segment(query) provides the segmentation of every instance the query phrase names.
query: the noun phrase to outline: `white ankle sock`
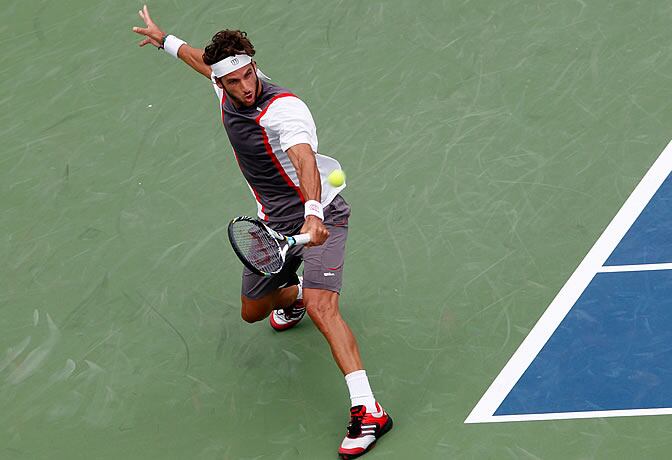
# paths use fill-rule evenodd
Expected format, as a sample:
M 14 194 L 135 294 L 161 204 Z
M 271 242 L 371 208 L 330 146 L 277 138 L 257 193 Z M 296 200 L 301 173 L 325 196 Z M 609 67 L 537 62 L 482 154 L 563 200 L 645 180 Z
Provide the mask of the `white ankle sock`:
M 367 412 L 374 413 L 378 412 L 373 394 L 365 370 L 359 370 L 345 375 L 346 383 L 348 387 L 352 406 L 365 405 Z
M 302 287 L 303 281 L 303 277 L 301 276 L 299 276 L 299 282 L 297 286 L 298 287 L 297 300 L 302 300 L 303 289 Z

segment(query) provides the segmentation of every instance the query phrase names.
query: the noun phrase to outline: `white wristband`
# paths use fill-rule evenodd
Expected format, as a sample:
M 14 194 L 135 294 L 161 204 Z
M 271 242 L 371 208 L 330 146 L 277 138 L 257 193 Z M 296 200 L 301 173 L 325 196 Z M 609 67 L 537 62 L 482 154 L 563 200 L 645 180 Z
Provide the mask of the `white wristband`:
M 181 46 L 186 43 L 186 42 L 178 38 L 173 35 L 166 35 L 164 42 L 164 51 L 169 54 L 178 59 L 178 51 Z
M 323 208 L 320 202 L 313 200 L 309 200 L 305 202 L 305 208 L 304 217 L 311 215 L 318 217 L 320 220 L 324 220 Z

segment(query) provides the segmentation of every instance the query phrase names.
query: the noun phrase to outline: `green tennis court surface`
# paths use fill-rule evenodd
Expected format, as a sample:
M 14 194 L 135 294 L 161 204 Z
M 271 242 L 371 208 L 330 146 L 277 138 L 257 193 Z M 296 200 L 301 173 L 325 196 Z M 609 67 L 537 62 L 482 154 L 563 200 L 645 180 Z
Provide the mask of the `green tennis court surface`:
M 338 158 L 349 176 L 345 197 L 353 207 L 341 309 L 358 337 L 375 394 L 395 419 L 395 427 L 366 458 L 471 459 L 668 458 L 671 416 L 522 422 L 467 425 L 464 420 L 668 142 L 672 117 L 670 5 L 664 1 L 524 2 L 315 2 L 297 1 L 231 3 L 176 0 L 148 5 L 158 25 L 194 44 L 203 44 L 219 28 L 241 28 L 251 35 L 260 69 L 307 101 L 317 122 L 322 152 Z M 233 159 L 209 82 L 163 53 L 135 46 L 138 2 L 26 1 L 2 2 L 0 88 L 0 316 L 0 459 L 334 459 L 348 419 L 347 388 L 321 336 L 309 321 L 279 336 L 265 324 L 248 325 L 239 318 L 240 265 L 226 242 L 226 222 L 235 215 L 253 213 L 256 207 Z

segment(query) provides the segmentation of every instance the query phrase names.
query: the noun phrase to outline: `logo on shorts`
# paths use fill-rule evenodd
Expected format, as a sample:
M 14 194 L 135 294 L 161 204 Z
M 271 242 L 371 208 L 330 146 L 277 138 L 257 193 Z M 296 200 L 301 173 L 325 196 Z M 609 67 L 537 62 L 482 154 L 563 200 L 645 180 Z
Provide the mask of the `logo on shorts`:
M 239 64 L 239 59 L 237 58 L 233 58 L 234 59 L 231 59 L 230 63 L 232 64 L 230 65 L 235 65 Z
M 326 277 L 335 276 L 337 276 L 333 273 L 326 272 L 322 274 Z

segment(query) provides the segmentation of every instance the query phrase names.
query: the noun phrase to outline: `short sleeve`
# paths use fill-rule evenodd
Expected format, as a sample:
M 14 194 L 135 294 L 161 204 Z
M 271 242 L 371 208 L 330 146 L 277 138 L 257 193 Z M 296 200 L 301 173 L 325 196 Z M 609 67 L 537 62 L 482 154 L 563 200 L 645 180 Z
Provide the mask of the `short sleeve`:
M 272 132 L 273 137 L 277 137 L 282 150 L 286 151 L 295 145 L 304 143 L 309 144 L 314 152 L 317 152 L 318 146 L 315 123 L 311 114 L 306 104 L 295 96 L 287 96 L 278 98 L 270 104 L 265 114 L 260 121 L 263 127 Z

